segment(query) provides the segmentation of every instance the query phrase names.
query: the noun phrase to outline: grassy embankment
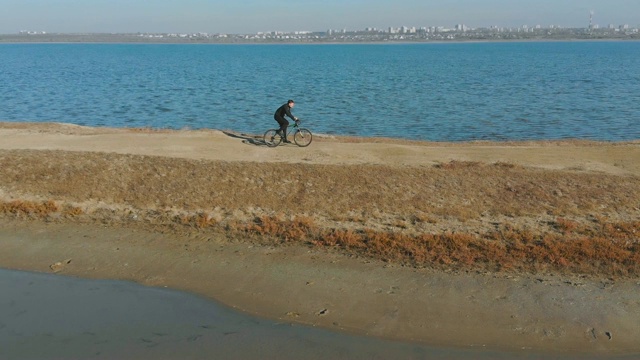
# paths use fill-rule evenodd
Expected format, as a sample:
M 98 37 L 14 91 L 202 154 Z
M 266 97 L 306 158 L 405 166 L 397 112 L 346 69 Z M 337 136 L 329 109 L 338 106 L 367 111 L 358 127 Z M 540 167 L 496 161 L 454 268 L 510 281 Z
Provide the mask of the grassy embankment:
M 501 163 L 453 162 L 421 167 L 357 165 L 272 164 L 189 160 L 129 155 L 24 150 L 0 152 L 0 212 L 6 218 L 35 219 L 64 222 L 94 222 L 116 226 L 136 226 L 152 230 L 182 234 L 196 232 L 268 244 L 298 244 L 335 249 L 354 255 L 376 258 L 412 266 L 459 270 L 549 272 L 613 276 L 638 276 L 640 272 L 640 179 L 633 176 L 619 176 L 575 170 L 546 170 Z

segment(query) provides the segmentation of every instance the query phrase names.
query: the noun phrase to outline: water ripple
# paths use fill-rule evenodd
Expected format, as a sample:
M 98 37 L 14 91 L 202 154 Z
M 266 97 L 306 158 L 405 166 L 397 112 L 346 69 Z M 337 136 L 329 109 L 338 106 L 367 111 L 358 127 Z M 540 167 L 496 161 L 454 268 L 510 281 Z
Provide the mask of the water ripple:
M 273 110 L 289 98 L 297 99 L 294 114 L 307 120 L 307 125 L 318 133 L 396 137 L 442 141 L 552 139 L 575 138 L 606 140 L 640 139 L 640 43 L 636 42 L 534 43 L 281 46 L 82 44 L 13 44 L 0 46 L 0 121 L 54 121 L 96 126 L 107 126 L 230 129 L 258 133 L 274 125 Z

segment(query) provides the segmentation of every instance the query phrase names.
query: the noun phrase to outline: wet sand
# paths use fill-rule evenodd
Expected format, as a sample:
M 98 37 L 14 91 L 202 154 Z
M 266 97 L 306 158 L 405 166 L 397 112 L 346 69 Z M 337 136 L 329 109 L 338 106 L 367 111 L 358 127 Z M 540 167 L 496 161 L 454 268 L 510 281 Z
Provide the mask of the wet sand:
M 0 358 L 5 359 L 67 359 L 71 358 L 94 359 L 196 359 L 211 358 L 234 359 L 510 359 L 516 356 L 521 359 L 597 359 L 598 357 L 572 356 L 525 352 L 502 352 L 485 349 L 436 348 L 415 343 L 390 341 L 372 337 L 358 336 L 284 322 L 247 316 L 198 296 L 162 288 L 143 287 L 131 282 L 100 280 L 86 280 L 65 276 L 37 273 L 0 270 L 0 340 Z M 44 300 L 48 306 L 41 306 Z
M 281 321 L 320 327 L 341 332 L 415 342 L 433 346 L 494 351 L 519 352 L 523 355 L 541 353 L 560 355 L 607 356 L 636 354 L 640 281 L 594 281 L 580 278 L 570 279 L 551 276 L 521 276 L 486 274 L 453 274 L 424 269 L 412 269 L 364 259 L 354 259 L 339 254 L 300 247 L 272 248 L 213 239 L 185 239 L 137 230 L 84 225 L 49 224 L 37 222 L 4 222 L 0 223 L 0 263 L 2 267 L 78 276 L 86 278 L 131 280 L 146 285 L 190 291 L 214 299 L 245 313 Z
M 479 348 L 464 349 L 431 347 L 416 343 L 392 341 L 329 331 L 324 329 L 247 316 L 198 296 L 165 289 L 145 287 L 129 282 L 90 280 L 38 273 L 0 270 L 0 320 L 0 358 L 5 359 L 67 359 L 71 358 L 94 359 L 199 359 L 207 358 L 236 359 L 510 359 L 516 356 L 522 359 L 546 358 L 579 359 L 584 357 L 525 352 L 502 352 Z M 592 360 L 599 357 L 585 357 Z

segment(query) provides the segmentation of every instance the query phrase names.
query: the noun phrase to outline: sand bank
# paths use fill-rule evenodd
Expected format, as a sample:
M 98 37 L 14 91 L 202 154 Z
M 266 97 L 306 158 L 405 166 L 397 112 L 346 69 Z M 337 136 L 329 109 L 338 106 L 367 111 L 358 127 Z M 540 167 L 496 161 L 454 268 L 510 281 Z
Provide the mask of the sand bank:
M 460 231 L 479 232 L 513 223 L 550 232 L 548 220 L 568 215 L 578 223 L 600 213 L 616 221 L 638 220 L 637 181 L 640 174 L 640 143 L 617 144 L 580 142 L 431 144 L 379 139 L 339 139 L 319 136 L 308 149 L 289 146 L 271 149 L 261 145 L 258 137 L 215 131 L 160 131 L 86 128 L 53 124 L 4 124 L 0 129 L 4 179 L 0 189 L 3 201 L 51 201 L 73 207 L 77 212 L 56 211 L 41 216 L 36 212 L 6 212 L 0 226 L 0 267 L 53 272 L 92 278 L 127 279 L 154 286 L 165 286 L 206 295 L 248 313 L 345 331 L 439 345 L 606 355 L 640 353 L 637 339 L 640 334 L 640 282 L 634 275 L 616 276 L 557 271 L 552 267 L 537 266 L 538 271 L 497 271 L 456 266 L 417 266 L 334 247 L 316 246 L 308 242 L 260 242 L 252 232 L 246 239 L 224 231 L 254 217 L 272 213 L 285 219 L 303 214 L 321 228 L 364 226 L 368 228 L 405 233 Z M 440 175 L 463 183 L 469 173 L 480 174 L 469 188 L 439 180 L 432 185 L 439 190 L 425 195 L 424 178 L 435 178 L 443 165 L 454 161 L 477 164 L 509 164 L 520 169 L 506 174 L 509 192 L 517 193 L 532 173 L 549 183 L 570 179 L 578 187 L 564 186 L 542 207 L 536 199 L 530 200 L 525 211 L 502 214 L 488 205 L 502 197 L 473 198 L 473 189 L 490 176 L 476 165 Z M 304 184 L 305 206 L 298 208 L 290 196 L 285 203 L 257 198 L 268 192 L 270 180 Z M 261 184 L 249 169 L 284 169 L 300 167 L 306 172 L 323 170 L 311 178 L 270 175 Z M 613 184 L 627 195 L 628 202 L 618 193 L 592 191 L 598 204 L 577 197 L 588 188 L 597 189 L 602 182 Z M 364 180 L 346 176 L 332 183 L 332 176 L 343 171 L 375 174 Z M 188 214 L 205 214 L 202 227 L 189 223 Z M 454 213 L 441 210 L 437 201 L 456 207 L 469 206 Z M 110 168 L 98 177 L 96 168 L 88 172 L 88 162 Z M 418 173 L 416 185 L 393 186 Z M 406 192 L 421 201 L 404 207 L 411 199 L 397 199 Z M 209 186 L 225 190 L 222 195 L 198 190 Z M 225 171 L 210 173 L 201 168 L 218 167 Z M 339 188 L 363 180 L 359 188 Z M 418 209 L 426 220 L 409 216 Z M 367 199 L 350 198 L 359 190 Z M 168 214 L 183 214 L 182 223 Z M 156 170 L 138 172 L 147 165 Z M 566 207 L 555 198 L 566 199 Z M 367 194 L 366 187 L 378 190 Z

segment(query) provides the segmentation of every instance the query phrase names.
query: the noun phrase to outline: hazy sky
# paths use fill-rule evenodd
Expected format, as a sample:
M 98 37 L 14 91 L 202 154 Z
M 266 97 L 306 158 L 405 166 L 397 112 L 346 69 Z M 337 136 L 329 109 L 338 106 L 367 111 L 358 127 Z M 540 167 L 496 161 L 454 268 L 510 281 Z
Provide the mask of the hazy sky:
M 0 0 L 0 33 L 16 33 L 22 30 L 56 32 L 197 32 L 220 33 L 253 33 L 261 31 L 294 31 L 298 30 L 319 31 L 344 28 L 351 30 L 373 27 L 384 29 L 403 26 L 441 26 L 452 27 L 458 24 L 464 24 L 471 27 L 557 25 L 569 27 L 587 27 L 590 11 L 594 10 L 594 23 L 602 26 L 627 24 L 634 27 L 640 26 L 640 0 L 269 0 L 36 0 Z

